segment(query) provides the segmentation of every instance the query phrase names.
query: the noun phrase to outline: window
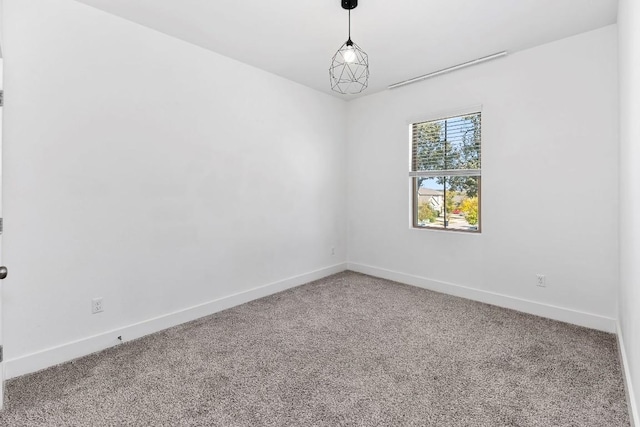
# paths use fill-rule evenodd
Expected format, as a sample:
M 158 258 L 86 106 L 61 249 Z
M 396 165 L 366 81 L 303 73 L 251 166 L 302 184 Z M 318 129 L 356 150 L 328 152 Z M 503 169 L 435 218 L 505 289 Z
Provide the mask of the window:
M 481 112 L 473 113 L 411 124 L 412 157 L 410 177 L 413 191 L 412 211 L 413 227 L 420 228 L 476 232 L 480 232 L 481 143 Z

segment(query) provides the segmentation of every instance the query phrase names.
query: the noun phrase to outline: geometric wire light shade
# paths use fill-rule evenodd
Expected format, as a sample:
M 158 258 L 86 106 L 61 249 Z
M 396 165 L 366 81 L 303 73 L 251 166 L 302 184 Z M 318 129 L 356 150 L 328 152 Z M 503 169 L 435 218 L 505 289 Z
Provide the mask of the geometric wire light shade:
M 345 94 L 356 94 L 361 92 L 368 87 L 369 74 L 368 55 L 358 46 L 349 39 L 348 41 L 343 44 L 333 57 L 330 72 L 331 88 L 335 91 Z
M 331 89 L 342 94 L 356 94 L 361 92 L 368 87 L 369 71 L 368 55 L 356 44 L 351 40 L 350 33 L 350 11 L 357 6 L 357 0 L 341 0 L 342 7 L 349 10 L 349 35 L 348 39 L 340 48 L 333 57 L 329 72 L 331 85 Z

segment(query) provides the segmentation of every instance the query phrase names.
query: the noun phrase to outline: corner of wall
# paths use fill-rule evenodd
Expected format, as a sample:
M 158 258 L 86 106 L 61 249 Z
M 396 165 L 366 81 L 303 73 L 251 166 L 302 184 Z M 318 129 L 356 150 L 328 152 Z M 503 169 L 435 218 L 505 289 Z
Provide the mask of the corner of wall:
M 618 349 L 624 383 L 626 394 L 625 392 L 631 423 L 631 427 L 640 427 L 640 419 L 636 402 L 635 394 L 630 374 L 628 359 L 621 327 L 619 322 L 616 321 Z

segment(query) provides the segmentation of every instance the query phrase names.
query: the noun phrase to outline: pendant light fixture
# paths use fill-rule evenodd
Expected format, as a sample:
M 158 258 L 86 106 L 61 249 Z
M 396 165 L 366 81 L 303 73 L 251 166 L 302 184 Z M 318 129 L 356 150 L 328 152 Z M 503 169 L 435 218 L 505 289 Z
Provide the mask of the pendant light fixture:
M 349 14 L 349 34 L 348 39 L 333 56 L 331 66 L 329 70 L 331 86 L 331 89 L 342 94 L 356 94 L 361 92 L 368 87 L 369 72 L 368 55 L 356 44 L 351 40 L 350 33 L 350 11 L 358 6 L 358 0 L 340 0 L 342 8 L 348 10 Z

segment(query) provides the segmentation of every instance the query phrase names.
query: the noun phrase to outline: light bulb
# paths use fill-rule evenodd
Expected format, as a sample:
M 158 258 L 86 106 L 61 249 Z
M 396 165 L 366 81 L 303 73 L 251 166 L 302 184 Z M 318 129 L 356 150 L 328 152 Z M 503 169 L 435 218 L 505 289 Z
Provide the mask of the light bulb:
M 345 50 L 341 53 L 343 57 L 345 62 L 350 63 L 356 62 L 357 58 L 357 56 L 353 46 L 347 46 Z

